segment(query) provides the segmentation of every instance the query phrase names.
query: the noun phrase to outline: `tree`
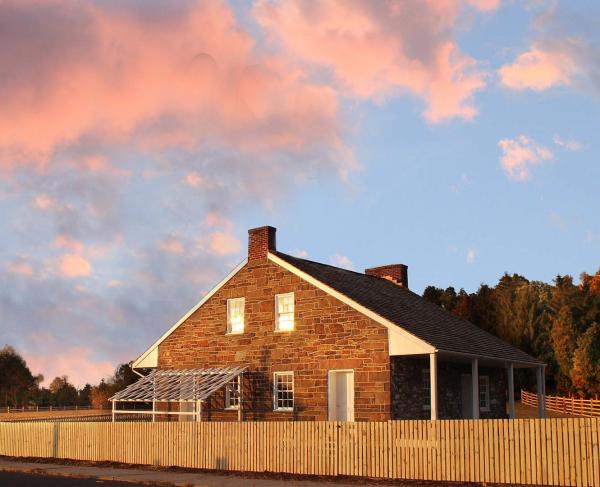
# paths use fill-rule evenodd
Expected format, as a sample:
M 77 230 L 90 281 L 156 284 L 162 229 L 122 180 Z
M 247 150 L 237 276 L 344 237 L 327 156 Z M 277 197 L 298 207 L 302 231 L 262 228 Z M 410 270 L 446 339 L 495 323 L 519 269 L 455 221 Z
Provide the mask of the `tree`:
M 593 323 L 577 340 L 577 347 L 574 353 L 573 364 L 571 371 L 571 378 L 573 387 L 579 395 L 584 397 L 599 393 L 600 389 L 600 327 L 597 323 Z
M 573 357 L 576 347 L 576 330 L 571 310 L 568 305 L 564 305 L 559 311 L 557 316 L 553 323 L 551 331 L 551 335 L 554 351 L 555 359 L 558 365 L 558 370 L 557 386 L 560 392 L 568 392 L 571 388 L 571 383 L 570 379 L 573 362 Z
M 78 391 L 78 395 L 77 404 L 80 406 L 90 406 L 91 404 L 91 395 L 92 387 L 88 382 L 83 388 Z
M 5 345 L 0 351 L 0 402 L 4 407 L 9 406 L 16 407 L 28 404 L 38 384 L 39 377 L 34 377 L 27 365 L 25 361 L 12 347 Z
M 52 394 L 52 399 L 53 405 L 60 406 L 73 406 L 77 404 L 78 395 L 77 390 L 68 380 L 68 376 L 64 376 L 60 377 L 56 377 L 50 384 L 49 389 Z
M 112 396 L 112 388 L 102 379 L 98 385 L 93 387 L 90 394 L 90 403 L 93 409 L 106 409 L 110 407 L 110 403 L 108 399 Z
M 131 367 L 132 362 L 127 363 L 123 363 L 118 366 L 113 376 L 110 381 L 116 388 L 118 390 L 122 389 L 135 382 L 140 378 L 133 370 Z

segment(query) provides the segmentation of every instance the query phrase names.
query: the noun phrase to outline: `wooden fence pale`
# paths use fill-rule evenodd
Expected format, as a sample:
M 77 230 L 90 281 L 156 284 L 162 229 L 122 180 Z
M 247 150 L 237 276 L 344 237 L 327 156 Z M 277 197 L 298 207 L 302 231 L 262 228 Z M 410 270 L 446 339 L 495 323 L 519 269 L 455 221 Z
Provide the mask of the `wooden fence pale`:
M 379 478 L 600 487 L 600 418 L 553 418 L 548 419 L 486 420 L 415 420 L 380 422 L 248 422 L 66 423 L 0 423 L 0 455 L 98 461 L 221 470 L 322 475 L 344 475 Z
M 546 410 L 579 416 L 600 417 L 600 399 L 587 399 L 571 397 L 553 396 L 545 396 Z M 525 405 L 537 408 L 537 394 L 521 390 L 521 402 Z

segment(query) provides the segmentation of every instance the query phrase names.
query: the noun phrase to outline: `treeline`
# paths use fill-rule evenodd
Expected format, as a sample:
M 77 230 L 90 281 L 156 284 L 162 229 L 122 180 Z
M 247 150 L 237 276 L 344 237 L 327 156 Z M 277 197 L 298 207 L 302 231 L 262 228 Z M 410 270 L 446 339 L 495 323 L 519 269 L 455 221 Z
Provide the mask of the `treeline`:
M 554 392 L 560 395 L 574 395 L 591 398 L 600 393 L 600 270 L 594 275 L 583 273 L 578 284 L 574 284 L 572 276 L 557 276 L 551 284 L 529 280 L 517 274 L 502 276 L 494 287 L 482 284 L 475 293 L 467 293 L 462 289 L 458 292 L 452 287 L 442 289 L 430 286 L 424 290 L 423 297 L 466 319 L 548 364 L 546 377 L 548 393 Z M 534 383 L 533 374 L 521 372 L 517 378 L 520 385 L 531 388 Z
M 109 407 L 108 398 L 121 389 L 134 382 L 139 378 L 132 370 L 129 364 L 122 364 L 117 367 L 114 374 L 106 382 L 103 378 L 97 385 L 87 384 L 79 390 L 71 383 L 67 376 L 55 377 L 46 388 L 41 386 L 44 379 L 43 375 L 33 375 L 26 362 L 12 347 L 6 345 L 0 351 L 0 407 L 18 407 L 37 406 L 41 407 L 88 406 L 98 409 Z

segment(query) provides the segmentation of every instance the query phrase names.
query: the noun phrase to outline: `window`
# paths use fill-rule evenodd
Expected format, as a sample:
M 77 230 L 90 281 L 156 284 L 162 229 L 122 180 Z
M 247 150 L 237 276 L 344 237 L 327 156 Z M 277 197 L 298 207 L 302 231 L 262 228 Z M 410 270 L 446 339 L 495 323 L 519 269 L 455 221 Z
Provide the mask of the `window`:
M 240 404 L 241 392 L 241 385 L 240 376 L 237 376 L 228 383 L 225 388 L 225 409 L 239 409 Z
M 274 410 L 285 411 L 293 411 L 294 403 L 294 383 L 293 372 L 274 372 Z
M 488 411 L 490 410 L 489 381 L 489 376 L 479 376 L 479 406 L 481 410 Z
M 235 298 L 227 300 L 227 333 L 232 334 L 236 334 L 243 333 L 244 329 L 244 318 L 245 298 Z
M 422 377 L 423 399 L 424 400 L 423 407 L 424 410 L 430 410 L 430 395 L 431 391 L 430 378 L 430 373 L 429 369 L 422 369 Z
M 289 293 L 287 294 L 282 294 L 276 295 L 276 322 L 275 331 L 290 331 L 294 329 L 294 293 Z

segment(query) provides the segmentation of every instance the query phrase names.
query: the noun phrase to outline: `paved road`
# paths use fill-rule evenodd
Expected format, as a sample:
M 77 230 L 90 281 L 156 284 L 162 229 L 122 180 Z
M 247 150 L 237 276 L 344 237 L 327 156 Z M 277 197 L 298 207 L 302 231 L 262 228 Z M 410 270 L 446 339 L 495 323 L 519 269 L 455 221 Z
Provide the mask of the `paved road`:
M 132 487 L 136 485 L 148 485 L 146 484 L 133 484 L 129 482 L 103 481 L 104 480 L 72 478 L 53 476 L 7 472 L 0 472 L 0 486 L 5 487 Z

